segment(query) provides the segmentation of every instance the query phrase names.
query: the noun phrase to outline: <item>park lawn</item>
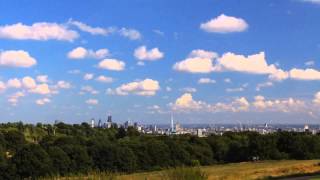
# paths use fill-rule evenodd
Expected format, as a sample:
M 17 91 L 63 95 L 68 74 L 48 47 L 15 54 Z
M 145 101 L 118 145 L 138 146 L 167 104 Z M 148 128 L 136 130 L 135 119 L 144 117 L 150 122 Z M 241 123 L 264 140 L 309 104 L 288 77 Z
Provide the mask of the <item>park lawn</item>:
M 320 172 L 320 166 L 319 164 L 320 160 L 282 160 L 280 161 L 270 161 L 254 162 L 232 163 L 222 165 L 218 165 L 208 166 L 201 167 L 202 170 L 208 174 L 209 179 L 233 180 L 242 180 L 259 179 L 263 179 L 267 177 L 277 177 L 293 175 L 300 174 L 306 174 L 311 173 Z M 156 171 L 158 172 L 138 173 L 132 174 L 119 176 L 118 179 L 123 180 L 160 180 L 162 176 L 161 175 L 162 171 Z

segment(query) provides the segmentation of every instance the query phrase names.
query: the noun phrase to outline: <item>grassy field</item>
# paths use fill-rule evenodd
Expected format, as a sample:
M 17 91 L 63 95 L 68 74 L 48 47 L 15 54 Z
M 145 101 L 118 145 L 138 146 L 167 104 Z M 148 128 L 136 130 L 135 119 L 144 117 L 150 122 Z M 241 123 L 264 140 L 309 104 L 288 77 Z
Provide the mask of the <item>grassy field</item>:
M 216 180 L 239 180 L 262 179 L 266 179 L 272 177 L 278 177 L 294 175 L 301 174 L 307 174 L 311 173 L 320 172 L 320 166 L 319 164 L 320 160 L 286 160 L 282 161 L 271 161 L 255 162 L 233 163 L 222 165 L 207 166 L 201 167 L 201 171 L 206 175 L 208 179 Z M 57 178 L 58 179 L 96 179 L 137 180 L 156 180 L 171 179 L 178 180 L 182 178 L 168 178 L 169 170 L 160 171 L 143 173 L 138 173 L 126 175 L 112 175 L 95 173 L 91 175 L 85 177 Z M 191 170 L 186 169 L 186 172 Z

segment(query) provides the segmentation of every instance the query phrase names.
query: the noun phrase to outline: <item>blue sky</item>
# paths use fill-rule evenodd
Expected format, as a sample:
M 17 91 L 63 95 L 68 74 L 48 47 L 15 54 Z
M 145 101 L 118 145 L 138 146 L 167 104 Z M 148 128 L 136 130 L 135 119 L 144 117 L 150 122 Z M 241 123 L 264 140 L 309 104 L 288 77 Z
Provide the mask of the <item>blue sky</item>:
M 172 113 L 180 123 L 236 123 L 240 121 L 246 123 L 318 123 L 320 119 L 320 67 L 319 63 L 320 51 L 320 23 L 320 0 L 288 0 L 244 1 L 236 0 L 170 1 L 157 0 L 107 1 L 15 1 L 0 1 L 0 122 L 21 120 L 28 123 L 43 122 L 51 123 L 58 119 L 70 123 L 79 123 L 94 118 L 106 118 L 106 114 L 112 114 L 115 120 L 119 122 L 130 120 L 145 123 L 168 123 Z

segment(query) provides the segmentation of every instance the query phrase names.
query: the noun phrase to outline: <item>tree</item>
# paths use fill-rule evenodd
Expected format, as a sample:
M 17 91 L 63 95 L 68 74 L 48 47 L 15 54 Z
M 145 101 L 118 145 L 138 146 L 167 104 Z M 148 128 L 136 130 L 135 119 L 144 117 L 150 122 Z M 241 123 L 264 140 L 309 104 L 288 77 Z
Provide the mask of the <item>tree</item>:
M 71 161 L 69 157 L 61 148 L 53 146 L 54 147 L 49 147 L 47 151 L 52 161 L 52 165 L 54 174 L 66 175 L 70 170 Z
M 52 166 L 51 161 L 49 156 L 46 152 L 41 146 L 34 144 L 29 144 L 20 149 L 14 156 L 12 160 L 16 167 L 17 174 L 22 178 L 35 178 L 43 176 L 50 175 L 51 173 Z
M 26 144 L 25 138 L 23 133 L 20 132 L 15 130 L 10 130 L 12 131 L 8 131 L 5 135 L 5 139 L 7 143 L 7 148 L 11 151 L 15 152 L 19 149 L 24 145 Z

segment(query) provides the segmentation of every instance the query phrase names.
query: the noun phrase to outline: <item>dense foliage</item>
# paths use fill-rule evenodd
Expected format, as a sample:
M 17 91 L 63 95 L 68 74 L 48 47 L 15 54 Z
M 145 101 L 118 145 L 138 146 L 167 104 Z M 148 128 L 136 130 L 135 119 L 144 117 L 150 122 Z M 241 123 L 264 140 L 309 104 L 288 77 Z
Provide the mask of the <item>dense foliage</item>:
M 265 160 L 274 159 L 311 159 L 320 158 L 320 135 L 313 135 L 309 133 L 279 132 L 271 134 L 262 135 L 254 132 L 226 133 L 221 136 L 217 135 L 201 138 L 189 135 L 169 136 L 160 136 L 139 134 L 134 128 L 125 129 L 114 127 L 109 129 L 97 128 L 91 128 L 88 124 L 84 123 L 80 125 L 69 125 L 61 123 L 54 125 L 25 125 L 21 123 L 8 123 L 0 125 L 0 179 L 13 179 L 34 178 L 48 176 L 75 174 L 79 173 L 82 174 L 93 171 L 132 172 L 154 170 L 170 167 L 205 165 L 220 163 L 248 161 L 255 159 Z

